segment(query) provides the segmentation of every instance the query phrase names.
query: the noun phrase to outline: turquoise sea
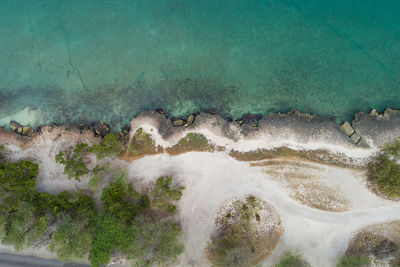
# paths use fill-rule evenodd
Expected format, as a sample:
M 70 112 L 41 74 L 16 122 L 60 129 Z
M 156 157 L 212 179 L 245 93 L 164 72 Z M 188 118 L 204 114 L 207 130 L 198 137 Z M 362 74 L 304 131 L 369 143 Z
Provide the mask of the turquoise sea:
M 400 0 L 159 0 L 0 0 L 0 124 L 6 124 L 13 118 L 32 125 L 52 122 L 104 120 L 114 126 L 125 124 L 141 110 L 163 108 L 169 116 L 182 116 L 216 107 L 222 115 L 235 119 L 248 112 L 265 114 L 288 111 L 294 109 L 334 119 L 338 122 L 351 119 L 355 112 L 368 111 L 372 108 L 382 111 L 387 107 L 400 108 Z

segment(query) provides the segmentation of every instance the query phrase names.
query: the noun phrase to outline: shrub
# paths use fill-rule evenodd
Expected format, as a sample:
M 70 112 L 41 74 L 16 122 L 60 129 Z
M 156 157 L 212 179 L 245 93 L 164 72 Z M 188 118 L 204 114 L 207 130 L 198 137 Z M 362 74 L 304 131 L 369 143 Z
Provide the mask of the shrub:
M 286 252 L 278 263 L 273 266 L 276 267 L 308 267 L 311 265 L 307 264 L 304 260 L 303 261 L 300 255 L 294 255 L 289 252 Z
M 363 256 L 345 256 L 341 258 L 336 266 L 339 267 L 367 267 L 370 262 L 370 261 L 367 257 Z
M 79 143 L 81 144 L 77 144 L 73 152 L 70 156 L 66 156 L 61 150 L 55 157 L 56 162 L 60 164 L 65 165 L 64 170 L 64 174 L 66 174 L 70 179 L 73 178 L 79 181 L 80 181 L 80 177 L 84 175 L 89 173 L 89 170 L 88 170 L 84 161 L 84 157 L 85 155 L 88 151 L 88 145 L 84 143 Z
M 151 206 L 153 210 L 160 211 L 164 211 L 169 213 L 173 213 L 176 209 L 176 205 L 172 204 L 176 201 L 179 201 L 182 195 L 182 190 L 184 190 L 184 186 L 172 186 L 172 177 L 161 177 L 157 179 L 154 189 L 150 192 L 151 202 Z
M 97 267 L 102 265 L 106 265 L 110 262 L 112 251 L 113 249 L 117 250 L 123 248 L 128 243 L 126 240 L 130 235 L 127 230 L 126 225 L 120 220 L 111 214 L 106 212 L 106 213 L 98 215 L 96 221 L 96 227 L 95 236 L 91 247 L 89 256 L 89 260 L 92 266 Z
M 103 140 L 102 140 L 100 144 L 95 144 L 91 147 L 89 148 L 89 152 L 96 154 L 97 158 L 100 159 L 111 156 L 115 156 L 119 154 L 121 152 L 122 148 L 122 144 L 118 138 L 115 134 L 110 133 L 106 135 L 105 136 Z
M 183 253 L 184 247 L 182 243 L 179 239 L 181 235 L 181 231 L 178 224 L 169 219 L 160 221 L 154 221 L 146 217 L 140 216 L 135 219 L 130 229 L 132 239 L 128 243 L 129 245 L 124 248 L 124 253 L 128 259 L 135 261 L 135 266 L 154 266 L 158 265 L 160 266 L 171 265 L 176 261 L 177 257 Z
M 395 161 L 391 160 L 387 155 L 383 154 L 376 159 L 369 163 L 368 168 L 368 176 L 370 180 L 377 188 L 380 192 L 387 196 L 391 198 L 396 198 L 400 197 L 400 166 L 397 165 Z
M 49 248 L 52 252 L 56 251 L 57 256 L 60 260 L 65 261 L 76 259 L 82 259 L 89 251 L 92 243 L 93 237 L 93 233 L 89 228 L 87 224 L 79 220 L 74 220 L 71 218 L 67 218 L 59 225 L 56 232 L 52 235 Z

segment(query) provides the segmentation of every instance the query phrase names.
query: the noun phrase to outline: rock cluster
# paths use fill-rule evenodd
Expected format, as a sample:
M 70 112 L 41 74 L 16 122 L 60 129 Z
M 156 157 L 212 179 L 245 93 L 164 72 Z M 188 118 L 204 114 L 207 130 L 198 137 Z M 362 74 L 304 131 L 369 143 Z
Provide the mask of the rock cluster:
M 31 137 L 34 133 L 35 132 L 33 128 L 28 126 L 24 126 L 17 122 L 13 120 L 9 123 L 10 128 L 11 128 L 14 132 L 23 136 L 26 136 Z

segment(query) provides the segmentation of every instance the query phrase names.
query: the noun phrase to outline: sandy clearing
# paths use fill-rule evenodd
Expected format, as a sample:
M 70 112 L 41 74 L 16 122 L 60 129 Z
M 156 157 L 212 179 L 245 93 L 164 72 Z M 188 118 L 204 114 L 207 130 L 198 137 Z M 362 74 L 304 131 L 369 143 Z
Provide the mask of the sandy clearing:
M 285 231 L 276 249 L 262 266 L 268 266 L 276 261 L 286 251 L 292 249 L 301 253 L 314 266 L 335 266 L 338 259 L 346 249 L 348 240 L 353 232 L 369 224 L 400 218 L 400 203 L 382 200 L 367 190 L 360 179 L 355 177 L 353 171 L 336 167 L 320 166 L 324 171 L 323 179 L 334 185 L 338 185 L 347 198 L 351 200 L 351 211 L 339 213 L 321 211 L 304 206 L 289 197 L 286 188 L 259 168 L 250 167 L 248 163 L 239 162 L 231 158 L 225 153 L 210 153 L 192 152 L 174 157 L 160 155 L 144 158 L 131 163 L 128 167 L 129 175 L 133 182 L 137 178 L 142 178 L 146 181 L 154 181 L 158 176 L 166 174 L 172 175 L 180 180 L 186 186 L 180 207 L 180 216 L 183 226 L 186 251 L 183 257 L 182 266 L 209 266 L 203 250 L 213 227 L 215 215 L 222 204 L 228 199 L 251 194 L 268 201 L 276 207 L 280 213 Z
M 119 160 L 113 162 L 119 166 L 126 167 L 128 171 L 128 180 L 135 185 L 154 182 L 161 175 L 172 175 L 186 187 L 179 208 L 179 217 L 183 226 L 183 236 L 186 250 L 182 258 L 181 266 L 210 266 L 204 253 L 204 248 L 214 225 L 216 213 L 227 200 L 251 194 L 269 202 L 278 210 L 282 220 L 284 232 L 277 247 L 262 265 L 269 266 L 278 260 L 286 250 L 292 250 L 301 253 L 311 265 L 324 267 L 335 266 L 338 259 L 345 251 L 352 233 L 368 225 L 396 219 L 400 219 L 400 203 L 381 199 L 366 189 L 362 179 L 362 173 L 348 169 L 315 163 L 308 163 L 316 168 L 309 168 L 326 184 L 341 191 L 350 202 L 349 211 L 340 213 L 321 211 L 307 207 L 289 197 L 290 191 L 279 181 L 264 172 L 262 167 L 251 167 L 249 162 L 240 162 L 230 157 L 227 152 L 191 152 L 172 157 L 167 154 L 163 154 L 141 158 L 130 163 L 126 163 Z M 40 179 L 36 182 L 39 191 L 56 192 L 64 190 L 87 189 L 88 176 L 79 183 L 62 175 L 62 169 L 53 159 L 58 150 L 70 147 L 71 143 L 64 140 L 58 142 L 37 144 L 24 151 L 16 149 L 12 159 L 35 158 L 40 164 Z M 92 168 L 97 161 L 92 157 Z

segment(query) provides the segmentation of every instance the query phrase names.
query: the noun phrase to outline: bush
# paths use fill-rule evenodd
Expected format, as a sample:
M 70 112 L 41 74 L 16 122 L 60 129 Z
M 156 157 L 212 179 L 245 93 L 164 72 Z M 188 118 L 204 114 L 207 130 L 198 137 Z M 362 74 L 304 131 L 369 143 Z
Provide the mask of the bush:
M 84 175 L 89 173 L 89 170 L 88 170 L 84 161 L 84 157 L 85 155 L 88 151 L 88 145 L 84 143 L 80 143 L 82 144 L 77 144 L 73 152 L 70 156 L 66 156 L 61 150 L 55 157 L 55 161 L 60 164 L 65 165 L 64 170 L 64 174 L 66 174 L 70 179 L 73 178 L 77 180 L 78 181 L 80 181 L 80 177 Z
M 339 267 L 367 267 L 370 262 L 368 258 L 364 256 L 345 256 L 341 258 L 336 266 Z
M 172 265 L 183 252 L 184 248 L 183 244 L 179 240 L 181 233 L 179 225 L 171 220 L 153 221 L 150 218 L 139 216 L 135 220 L 129 230 L 131 239 L 128 243 L 129 245 L 123 248 L 124 252 L 128 259 L 135 261 L 135 266 L 154 266 L 159 265 L 163 266 L 168 265 Z
M 89 252 L 92 242 L 93 238 L 93 234 L 91 230 L 85 222 L 78 220 L 72 220 L 72 218 L 67 218 L 59 225 L 56 232 L 52 235 L 49 248 L 52 252 L 56 251 L 57 256 L 60 260 L 64 261 L 68 261 L 74 259 L 82 259 Z
M 380 192 L 387 196 L 391 198 L 396 198 L 400 197 L 400 166 L 396 164 L 396 162 L 392 160 L 385 154 L 380 156 L 376 159 L 368 164 L 368 176 L 370 180 L 377 188 Z
M 300 255 L 294 255 L 289 252 L 286 252 L 278 263 L 273 266 L 276 267 L 308 267 L 311 265 L 307 264 L 304 260 L 303 261 Z
M 100 144 L 94 144 L 91 148 L 90 146 L 89 152 L 96 154 L 97 158 L 100 159 L 111 156 L 115 156 L 119 154 L 121 152 L 122 148 L 122 144 L 116 135 L 110 133 L 104 136 L 104 138 Z
M 164 211 L 169 213 L 173 213 L 176 209 L 176 205 L 172 204 L 176 201 L 179 201 L 182 196 L 182 190 L 184 190 L 184 186 L 172 186 L 172 177 L 161 177 L 157 179 L 154 189 L 150 192 L 151 202 L 151 206 L 153 210 L 160 211 Z

